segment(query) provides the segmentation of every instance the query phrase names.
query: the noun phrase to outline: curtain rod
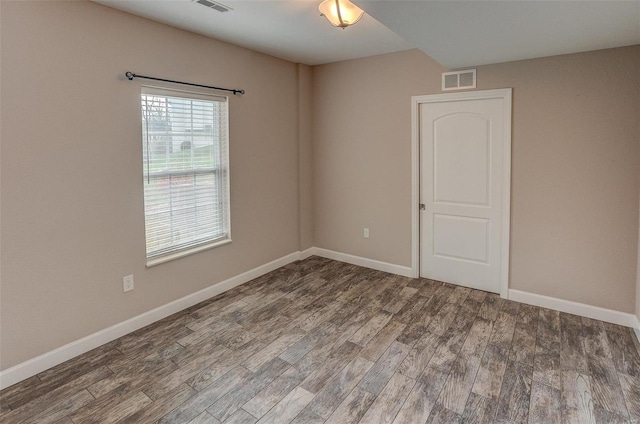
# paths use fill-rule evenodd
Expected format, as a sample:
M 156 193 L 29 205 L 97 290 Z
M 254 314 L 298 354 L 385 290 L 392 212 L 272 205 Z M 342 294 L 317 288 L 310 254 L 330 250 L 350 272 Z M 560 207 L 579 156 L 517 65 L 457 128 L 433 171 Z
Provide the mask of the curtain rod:
M 129 80 L 133 80 L 133 78 L 140 78 L 159 81 L 180 84 L 211 89 L 223 91 L 233 92 L 234 95 L 241 95 L 245 94 L 245 90 L 239 89 L 230 89 L 212 86 L 193 83 L 179 81 L 159 78 L 141 75 L 139 75 L 129 71 L 124 74 Z

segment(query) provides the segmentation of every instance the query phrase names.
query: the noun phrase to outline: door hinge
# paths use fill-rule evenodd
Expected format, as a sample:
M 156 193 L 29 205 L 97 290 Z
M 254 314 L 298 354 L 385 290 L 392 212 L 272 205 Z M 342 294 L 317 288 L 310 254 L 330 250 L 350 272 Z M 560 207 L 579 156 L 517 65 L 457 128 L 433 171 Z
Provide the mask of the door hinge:
M 421 203 L 419 205 L 419 209 L 421 210 L 425 210 L 426 208 L 425 209 L 425 204 Z

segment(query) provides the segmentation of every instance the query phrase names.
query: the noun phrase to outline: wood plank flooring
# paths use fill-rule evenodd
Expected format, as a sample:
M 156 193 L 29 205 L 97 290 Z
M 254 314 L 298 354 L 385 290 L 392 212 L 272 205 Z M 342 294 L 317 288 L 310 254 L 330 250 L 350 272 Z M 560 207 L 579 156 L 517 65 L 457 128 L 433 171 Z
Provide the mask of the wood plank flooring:
M 640 423 L 640 349 L 632 329 L 505 300 L 496 295 L 424 279 L 410 279 L 313 256 L 284 267 L 46 371 L 0 392 L 0 423 L 28 423 L 234 423 L 238 424 L 297 423 Z

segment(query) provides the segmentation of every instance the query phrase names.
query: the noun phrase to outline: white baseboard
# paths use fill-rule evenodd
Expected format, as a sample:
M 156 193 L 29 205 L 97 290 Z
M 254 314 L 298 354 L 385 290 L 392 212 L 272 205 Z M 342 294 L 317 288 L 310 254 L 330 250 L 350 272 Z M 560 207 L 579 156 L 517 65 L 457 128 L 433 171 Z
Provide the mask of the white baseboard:
M 303 260 L 308 258 L 314 255 L 316 255 L 316 253 L 314 253 L 316 248 L 313 247 L 309 248 L 300 252 L 299 251 L 298 260 Z
M 413 278 L 414 277 L 412 268 L 388 263 L 371 259 L 338 252 L 316 247 L 312 247 L 304 252 L 310 252 L 310 256 L 315 255 L 351 264 L 365 267 L 385 272 Z
M 301 252 L 295 252 L 253 269 L 161 306 L 65 345 L 0 372 L 0 390 L 5 388 L 102 345 L 155 322 L 249 281 L 290 263 L 300 259 Z
M 7 387 L 127 334 L 254 279 L 285 265 L 314 255 L 382 271 L 413 278 L 412 268 L 315 247 L 299 252 L 295 252 L 186 296 L 80 339 L 0 372 L 0 390 Z M 633 328 L 640 342 L 640 320 L 635 315 L 584 304 L 511 289 L 507 296 L 511 300 L 600 320 Z
M 519 302 L 550 309 L 616 324 L 633 328 L 637 328 L 637 317 L 632 314 L 617 311 L 599 307 L 537 294 L 510 289 L 508 295 L 508 299 Z

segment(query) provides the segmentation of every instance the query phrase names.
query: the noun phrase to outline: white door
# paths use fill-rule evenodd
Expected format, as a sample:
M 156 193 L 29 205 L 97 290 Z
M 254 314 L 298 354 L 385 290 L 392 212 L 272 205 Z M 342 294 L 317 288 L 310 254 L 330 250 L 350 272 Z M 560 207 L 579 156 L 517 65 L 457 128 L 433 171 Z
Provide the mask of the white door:
M 510 120 L 510 90 L 493 90 L 485 92 L 469 92 L 466 99 L 464 94 L 426 96 L 435 101 L 419 102 L 420 136 L 420 257 L 420 276 L 500 294 L 504 268 L 504 261 L 508 261 L 508 250 L 502 249 L 508 241 L 509 204 L 509 195 L 504 191 L 509 189 L 510 157 Z M 508 97 L 487 95 L 484 99 L 482 93 L 508 93 Z

